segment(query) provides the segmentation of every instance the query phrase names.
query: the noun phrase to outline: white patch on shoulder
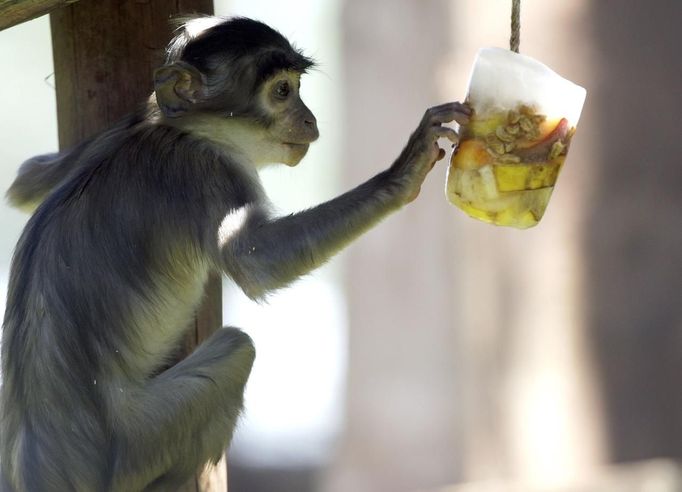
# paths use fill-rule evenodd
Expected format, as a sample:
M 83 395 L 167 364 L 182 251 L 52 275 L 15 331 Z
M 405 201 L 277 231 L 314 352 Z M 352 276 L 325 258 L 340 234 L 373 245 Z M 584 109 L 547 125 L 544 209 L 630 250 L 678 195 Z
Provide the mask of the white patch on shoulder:
M 225 246 L 242 228 L 248 217 L 250 209 L 249 204 L 229 212 L 223 219 L 218 230 L 218 243 L 221 248 Z

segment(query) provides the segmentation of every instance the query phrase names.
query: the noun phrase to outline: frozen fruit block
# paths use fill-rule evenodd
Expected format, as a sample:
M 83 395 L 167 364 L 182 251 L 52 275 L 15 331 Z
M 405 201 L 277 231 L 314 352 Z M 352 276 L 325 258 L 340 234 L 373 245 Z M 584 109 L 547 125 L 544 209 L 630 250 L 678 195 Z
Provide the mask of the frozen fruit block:
M 584 89 L 561 77 L 544 65 L 529 57 L 498 48 L 487 48 L 480 51 L 473 68 L 466 100 L 473 110 L 470 122 L 460 128 L 460 144 L 452 156 L 447 178 L 446 195 L 451 202 L 473 217 L 493 224 L 524 228 L 536 225 L 543 215 L 556 181 L 565 161 L 586 94 Z

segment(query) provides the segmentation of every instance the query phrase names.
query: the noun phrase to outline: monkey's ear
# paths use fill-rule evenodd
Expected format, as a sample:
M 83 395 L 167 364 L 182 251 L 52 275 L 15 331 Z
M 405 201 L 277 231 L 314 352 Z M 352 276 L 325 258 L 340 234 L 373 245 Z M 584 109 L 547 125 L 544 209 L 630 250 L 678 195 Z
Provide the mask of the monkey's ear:
M 157 102 L 160 108 L 167 117 L 178 117 L 190 110 L 191 106 L 198 102 L 201 98 L 204 86 L 202 74 L 194 67 L 186 63 L 181 62 L 177 62 L 170 65 L 164 66 L 157 69 L 154 74 L 154 83 Z

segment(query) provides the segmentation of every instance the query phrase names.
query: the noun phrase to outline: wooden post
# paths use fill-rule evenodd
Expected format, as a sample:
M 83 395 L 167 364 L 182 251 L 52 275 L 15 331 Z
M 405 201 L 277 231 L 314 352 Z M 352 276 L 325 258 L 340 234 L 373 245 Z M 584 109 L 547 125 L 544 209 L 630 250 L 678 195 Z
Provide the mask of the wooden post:
M 0 0 L 0 30 L 2 30 L 43 15 L 63 6 L 79 0 Z
M 106 128 L 144 101 L 152 91 L 152 71 L 163 62 L 164 48 L 173 33 L 168 20 L 175 14 L 197 12 L 209 14 L 213 12 L 212 0 L 82 0 L 78 3 L 52 12 L 51 18 L 60 148 L 68 148 L 85 138 Z M 186 344 L 187 353 L 221 325 L 222 311 L 220 278 L 212 277 L 207 284 L 205 301 L 198 310 Z M 183 488 L 181 492 L 223 492 L 227 490 L 227 472 L 224 458 L 220 465 L 204 471 Z

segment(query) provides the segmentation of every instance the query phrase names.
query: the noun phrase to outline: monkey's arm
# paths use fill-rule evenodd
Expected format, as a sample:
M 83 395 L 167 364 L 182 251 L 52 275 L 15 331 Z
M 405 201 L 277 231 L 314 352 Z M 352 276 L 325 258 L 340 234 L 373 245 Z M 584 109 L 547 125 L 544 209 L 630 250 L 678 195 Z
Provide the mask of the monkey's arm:
M 221 257 L 224 269 L 251 299 L 262 298 L 267 292 L 284 286 L 323 264 L 331 257 L 391 212 L 398 209 L 402 203 L 388 172 L 383 172 L 353 190 L 332 200 L 305 211 L 272 220 L 265 219 L 257 210 L 238 210 L 226 218 L 220 231 L 231 229 L 230 222 L 235 220 L 243 223 L 237 232 L 227 237 L 223 234 L 224 242 L 222 246 Z M 238 217 L 242 213 L 243 222 Z
M 20 166 L 17 177 L 8 190 L 6 194 L 8 200 L 11 205 L 24 211 L 31 212 L 35 210 L 49 193 L 75 168 L 79 157 L 85 145 L 84 144 L 70 151 L 36 156 L 26 161 Z
M 440 106 L 429 110 L 398 159 L 390 168 L 349 192 L 311 209 L 271 221 L 248 210 L 237 211 L 225 219 L 219 235 L 222 241 L 222 261 L 225 270 L 251 298 L 259 298 L 269 291 L 284 286 L 321 265 L 339 251 L 390 213 L 416 198 L 425 176 L 446 153 L 436 145 L 438 138 L 445 137 L 456 143 L 457 136 L 454 130 L 440 125 L 457 117 L 461 120 L 467 117 L 459 103 Z

